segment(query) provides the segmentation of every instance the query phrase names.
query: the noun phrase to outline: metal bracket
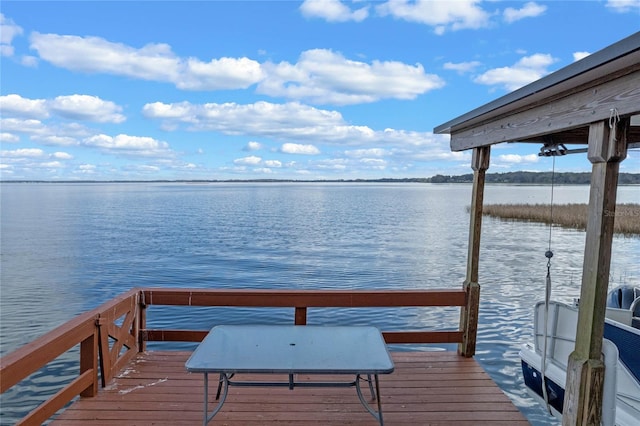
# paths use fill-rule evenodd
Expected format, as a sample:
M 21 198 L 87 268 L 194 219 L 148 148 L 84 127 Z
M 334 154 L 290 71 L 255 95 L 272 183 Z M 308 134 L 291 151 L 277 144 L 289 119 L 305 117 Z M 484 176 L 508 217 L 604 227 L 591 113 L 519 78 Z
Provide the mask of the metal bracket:
M 584 153 L 588 152 L 588 148 L 570 149 L 566 148 L 565 144 L 545 143 L 541 148 L 538 156 L 543 157 L 559 156 L 563 156 L 569 154 L 580 153 Z

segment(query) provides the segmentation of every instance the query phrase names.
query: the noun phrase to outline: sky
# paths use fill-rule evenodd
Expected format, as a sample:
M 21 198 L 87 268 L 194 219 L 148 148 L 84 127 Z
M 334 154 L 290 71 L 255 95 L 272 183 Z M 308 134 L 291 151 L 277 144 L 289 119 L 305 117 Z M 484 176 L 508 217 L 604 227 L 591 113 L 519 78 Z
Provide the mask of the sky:
M 545 1 L 417 0 L 196 1 L 90 1 L 3 1 L 0 7 L 0 144 L 0 179 L 5 180 L 206 180 L 281 179 L 308 180 L 414 178 L 471 173 L 471 151 L 451 152 L 448 135 L 433 134 L 433 128 L 585 57 L 640 30 L 640 0 Z M 490 173 L 552 170 L 552 159 L 538 156 L 539 144 L 503 144 L 492 147 Z M 585 154 L 558 157 L 554 170 L 562 172 L 588 171 L 592 168 Z M 621 165 L 622 172 L 640 173 L 640 152 L 633 150 Z

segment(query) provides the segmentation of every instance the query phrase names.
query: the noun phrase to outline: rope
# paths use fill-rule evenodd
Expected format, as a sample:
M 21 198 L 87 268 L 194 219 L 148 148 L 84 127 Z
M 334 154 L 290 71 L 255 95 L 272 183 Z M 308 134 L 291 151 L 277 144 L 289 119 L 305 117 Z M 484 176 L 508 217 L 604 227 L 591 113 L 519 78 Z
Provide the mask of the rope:
M 617 142 L 616 134 L 614 129 L 616 128 L 620 120 L 619 114 L 617 108 L 611 108 L 610 111 L 609 124 L 609 128 L 614 131 L 614 141 Z
M 544 255 L 549 259 L 548 263 L 550 263 L 550 260 L 553 255 L 551 250 L 552 234 L 553 218 L 554 196 L 554 192 L 555 170 L 555 155 L 552 158 L 552 167 L 551 184 L 550 207 L 549 235 L 548 242 L 548 250 Z
M 551 291 L 551 258 L 553 257 L 553 253 L 551 249 L 553 220 L 553 213 L 555 166 L 555 156 L 553 156 L 552 168 L 551 187 L 550 212 L 548 250 L 544 253 L 547 260 L 547 268 L 545 294 L 544 315 L 543 349 L 541 364 L 542 386 L 542 391 L 547 410 L 552 415 L 551 408 L 549 404 L 546 381 L 546 364 L 547 354 L 549 308 Z

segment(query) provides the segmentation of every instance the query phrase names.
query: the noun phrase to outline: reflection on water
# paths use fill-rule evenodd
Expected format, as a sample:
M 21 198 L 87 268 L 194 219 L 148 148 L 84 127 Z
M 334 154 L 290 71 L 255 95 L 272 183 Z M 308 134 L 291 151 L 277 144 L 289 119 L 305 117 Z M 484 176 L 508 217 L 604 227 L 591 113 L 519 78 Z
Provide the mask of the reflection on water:
M 465 279 L 470 185 L 388 184 L 153 184 L 2 184 L 2 285 L 0 289 L 0 354 L 6 354 L 69 319 L 135 286 L 217 288 L 448 288 L 460 286 Z M 484 219 L 480 265 L 481 305 L 476 358 L 534 424 L 554 424 L 526 394 L 521 381 L 518 353 L 520 344 L 530 338 L 534 302 L 543 298 L 549 230 L 545 225 Z M 385 329 L 457 327 L 458 309 L 309 309 L 309 324 L 373 324 Z M 204 329 L 218 323 L 290 323 L 293 310 L 153 307 L 149 311 L 150 326 Z M 59 379 L 77 375 L 77 353 L 72 352 L 2 396 L 1 424 L 9 424 L 56 388 Z M 579 295 L 585 232 L 553 228 L 552 233 L 552 266 L 553 298 L 568 302 Z M 612 284 L 640 282 L 640 239 L 615 237 L 611 273 Z M 485 203 L 549 203 L 549 187 L 490 185 L 485 190 Z M 588 187 L 559 186 L 554 190 L 555 203 L 588 202 Z M 640 202 L 637 188 L 619 188 L 619 202 Z M 174 344 L 174 348 L 191 348 L 193 344 Z

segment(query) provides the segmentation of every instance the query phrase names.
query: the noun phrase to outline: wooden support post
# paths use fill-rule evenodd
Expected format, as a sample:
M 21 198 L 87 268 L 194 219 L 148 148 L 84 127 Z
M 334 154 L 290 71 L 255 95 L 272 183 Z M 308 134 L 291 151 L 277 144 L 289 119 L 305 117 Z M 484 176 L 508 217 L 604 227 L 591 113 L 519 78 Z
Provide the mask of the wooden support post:
M 566 389 L 563 411 L 563 426 L 597 425 L 601 424 L 604 374 L 604 366 L 601 354 L 609 276 L 616 201 L 616 194 L 619 171 L 619 164 L 626 156 L 626 135 L 629 125 L 629 118 L 613 123 L 605 121 L 593 123 L 589 127 L 588 157 L 592 164 L 592 173 L 581 290 L 575 348 L 569 357 L 567 370 Z
M 98 391 L 98 328 L 96 323 L 94 329 L 94 333 L 82 341 L 80 347 L 80 375 L 91 369 L 93 378 L 91 386 L 84 390 L 80 395 L 83 397 L 93 397 L 97 395 Z
M 467 294 L 467 305 L 461 308 L 460 319 L 460 329 L 463 333 L 463 340 L 458 346 L 458 352 L 461 356 L 470 357 L 474 355 L 476 342 L 479 306 L 480 285 L 478 283 L 478 273 L 481 231 L 485 175 L 485 171 L 489 168 L 490 152 L 490 145 L 473 149 L 472 166 L 474 173 L 471 205 L 466 280 L 462 286 Z

